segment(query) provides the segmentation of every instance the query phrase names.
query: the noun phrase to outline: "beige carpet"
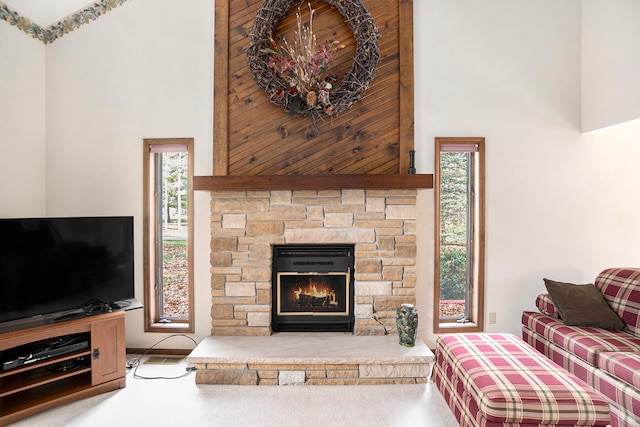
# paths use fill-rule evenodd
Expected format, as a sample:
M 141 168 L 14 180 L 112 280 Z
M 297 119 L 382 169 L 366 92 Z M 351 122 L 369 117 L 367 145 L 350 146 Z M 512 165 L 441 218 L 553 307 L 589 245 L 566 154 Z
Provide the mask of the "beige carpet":
M 179 379 L 138 379 L 130 372 L 127 376 L 127 388 L 93 397 L 44 412 L 14 424 L 15 427 L 43 427 L 70 426 L 74 427 L 183 426 L 302 426 L 306 427 L 323 426 L 405 426 L 454 427 L 458 424 L 433 384 L 411 385 L 352 386 L 236 386 L 196 385 L 193 374 Z M 138 377 L 175 377 L 186 373 L 186 361 L 176 365 L 158 364 L 140 364 L 136 373 Z

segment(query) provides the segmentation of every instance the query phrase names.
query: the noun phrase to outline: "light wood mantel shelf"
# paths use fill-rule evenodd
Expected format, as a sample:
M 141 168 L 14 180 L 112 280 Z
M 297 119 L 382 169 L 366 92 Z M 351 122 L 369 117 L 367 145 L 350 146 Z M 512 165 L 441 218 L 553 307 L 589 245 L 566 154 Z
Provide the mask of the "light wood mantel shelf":
M 359 175 L 274 175 L 264 176 L 260 175 L 244 176 L 194 176 L 193 181 L 193 190 L 224 191 L 281 190 L 327 190 L 350 189 L 392 189 L 396 190 L 407 189 L 433 189 L 433 174 L 407 174 L 385 175 L 361 174 Z

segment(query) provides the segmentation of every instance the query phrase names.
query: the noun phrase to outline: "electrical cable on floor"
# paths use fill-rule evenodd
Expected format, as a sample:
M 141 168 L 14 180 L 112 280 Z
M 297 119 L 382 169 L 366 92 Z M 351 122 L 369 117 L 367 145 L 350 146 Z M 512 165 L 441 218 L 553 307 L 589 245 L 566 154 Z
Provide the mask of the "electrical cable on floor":
M 127 374 L 132 370 L 134 379 L 177 379 L 182 378 L 189 375 L 195 370 L 189 369 L 183 374 L 178 376 L 172 377 L 147 377 L 137 374 L 137 370 L 141 363 L 142 358 L 151 350 L 158 345 L 166 340 L 176 337 L 184 337 L 189 339 L 193 342 L 196 347 L 198 343 L 192 338 L 184 334 L 173 334 L 160 340 L 145 350 L 141 355 L 127 361 Z

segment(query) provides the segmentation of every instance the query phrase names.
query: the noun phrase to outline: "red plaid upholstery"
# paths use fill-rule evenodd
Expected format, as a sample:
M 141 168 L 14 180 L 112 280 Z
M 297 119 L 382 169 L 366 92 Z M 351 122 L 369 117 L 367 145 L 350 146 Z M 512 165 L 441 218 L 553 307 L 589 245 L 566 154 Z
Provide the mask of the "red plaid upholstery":
M 640 268 L 611 268 L 600 273 L 594 283 L 612 309 L 622 318 L 626 325 L 625 331 L 614 331 L 595 328 L 567 326 L 557 319 L 557 313 L 548 295 L 543 294 L 536 298 L 536 306 L 541 313 L 524 312 L 522 316 L 523 330 L 523 338 L 532 346 L 579 378 L 607 398 L 611 405 L 611 422 L 614 427 L 640 427 Z
M 611 413 L 611 423 L 612 427 L 636 427 L 640 426 L 640 418 L 636 417 L 632 412 L 625 411 L 624 409 L 614 405 L 610 405 Z
M 436 366 L 434 372 L 434 380 L 462 426 L 552 425 L 607 425 L 609 421 L 609 404 L 580 380 L 537 352 L 522 340 L 510 334 L 461 334 L 440 336 L 436 341 Z
M 522 324 L 534 332 L 583 359 L 592 365 L 597 366 L 598 355 L 602 352 L 611 352 L 616 351 L 629 352 L 640 351 L 640 339 L 624 331 L 608 330 L 598 328 L 567 326 L 560 321 L 536 312 L 522 312 Z
M 624 417 L 628 420 L 632 419 L 636 420 L 629 425 L 636 427 L 640 426 L 640 417 L 634 414 L 640 414 L 640 394 L 639 390 L 613 377 L 599 369 L 594 369 L 591 376 L 588 381 L 592 386 L 596 390 L 607 398 L 612 404 L 612 406 L 619 408 Z M 613 425 L 619 427 L 627 423 L 618 423 Z
M 604 298 L 609 305 L 622 319 L 627 326 L 627 330 L 636 336 L 640 336 L 640 269 L 622 268 L 613 268 L 605 270 L 598 275 L 594 283 L 596 287 L 602 293 Z
M 523 337 L 526 342 L 547 357 L 562 367 L 590 385 L 589 380 L 590 376 L 596 368 L 590 365 L 581 359 L 572 355 L 567 358 L 568 353 L 563 349 L 534 333 L 528 329 L 523 327 Z
M 554 318 L 559 318 L 559 315 L 555 309 L 553 302 L 548 294 L 539 294 L 536 299 L 536 306 L 541 313 L 550 316 Z
M 640 417 L 633 414 L 640 409 L 640 391 L 603 372 L 599 369 L 590 365 L 581 359 L 552 343 L 523 326 L 523 336 L 528 343 L 549 358 L 562 366 L 585 382 L 594 389 L 604 395 L 611 404 L 611 424 L 616 427 L 640 427 Z M 617 353 L 602 353 L 601 357 L 608 355 Z
M 549 424 L 513 423 L 489 422 L 468 393 L 464 393 L 464 385 L 460 380 L 455 380 L 455 386 L 450 383 L 442 372 L 438 369 L 434 370 L 433 380 L 451 409 L 458 421 L 461 427 L 538 427 L 549 426 Z
M 599 358 L 598 365 L 599 368 L 615 377 L 636 388 L 640 388 L 640 353 L 633 353 L 618 352 L 614 353 L 602 353 Z

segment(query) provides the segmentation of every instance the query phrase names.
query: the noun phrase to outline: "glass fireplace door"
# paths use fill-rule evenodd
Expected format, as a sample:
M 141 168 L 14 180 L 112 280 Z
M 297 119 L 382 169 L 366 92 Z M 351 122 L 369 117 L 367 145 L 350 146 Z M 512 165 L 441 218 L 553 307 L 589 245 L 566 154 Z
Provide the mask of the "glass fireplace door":
M 354 245 L 275 245 L 273 249 L 272 302 L 272 331 L 277 332 L 289 332 L 326 331 L 353 332 L 354 318 L 354 291 L 353 287 L 354 267 Z
M 350 276 L 350 272 L 315 272 L 309 273 L 287 272 L 278 272 L 277 277 L 277 315 L 307 315 L 317 313 L 324 315 L 349 315 L 350 308 L 349 299 Z

